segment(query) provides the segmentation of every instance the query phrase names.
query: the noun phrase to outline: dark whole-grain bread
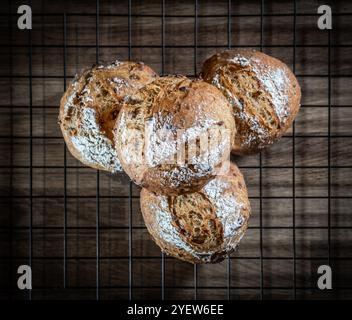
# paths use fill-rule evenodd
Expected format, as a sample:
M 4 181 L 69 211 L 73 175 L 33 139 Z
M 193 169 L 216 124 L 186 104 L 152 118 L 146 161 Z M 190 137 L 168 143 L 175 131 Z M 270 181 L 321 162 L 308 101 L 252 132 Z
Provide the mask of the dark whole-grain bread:
M 198 190 L 214 177 L 228 159 L 235 132 L 235 122 L 228 102 L 218 89 L 199 79 L 191 80 L 183 76 L 160 77 L 153 82 L 147 85 L 124 101 L 114 131 L 116 149 L 123 168 L 133 181 L 137 184 L 159 194 L 174 195 L 193 192 Z
M 112 130 L 124 99 L 146 84 L 154 80 L 157 76 L 155 72 L 149 67 L 141 63 L 127 61 L 123 62 L 116 61 L 110 64 L 101 64 L 85 70 L 80 74 L 77 75 L 66 91 L 61 100 L 60 106 L 59 121 L 60 127 L 68 148 L 72 155 L 84 164 L 90 167 L 111 172 L 118 172 L 122 170 L 116 151 L 113 145 L 113 137 Z
M 231 105 L 236 122 L 237 133 L 232 151 L 236 154 L 249 154 L 258 152 L 280 138 L 291 125 L 300 107 L 301 92 L 300 87 L 294 75 L 286 65 L 279 60 L 257 51 L 244 49 L 234 49 L 213 55 L 204 62 L 201 75 L 204 80 L 220 89 Z
M 225 257 L 235 249 L 245 232 L 250 214 L 250 205 L 244 178 L 236 165 L 232 164 L 228 175 L 218 176 L 208 182 L 200 191 L 189 194 L 174 196 L 165 196 L 159 195 L 142 188 L 140 202 L 144 221 L 151 236 L 158 246 L 167 254 L 191 263 L 214 263 L 222 261 Z

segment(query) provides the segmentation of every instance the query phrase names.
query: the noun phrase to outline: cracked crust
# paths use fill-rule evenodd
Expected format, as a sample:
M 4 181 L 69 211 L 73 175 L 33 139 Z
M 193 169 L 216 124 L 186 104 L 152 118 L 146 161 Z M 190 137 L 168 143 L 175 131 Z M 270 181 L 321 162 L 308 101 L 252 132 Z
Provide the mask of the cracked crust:
M 218 89 L 200 80 L 191 80 L 183 76 L 168 76 L 159 78 L 155 81 L 147 85 L 124 102 L 114 130 L 115 144 L 122 167 L 135 183 L 160 194 L 174 195 L 193 192 L 203 187 L 220 169 L 230 154 L 231 142 L 235 133 L 235 125 L 229 104 Z M 202 151 L 199 145 L 204 142 L 203 147 L 208 141 L 210 147 Z M 215 139 L 205 138 L 207 134 Z
M 286 65 L 279 60 L 257 51 L 244 49 L 227 50 L 212 56 L 204 62 L 201 76 L 207 82 L 212 84 L 222 91 L 232 107 L 236 122 L 237 133 L 232 152 L 239 155 L 256 153 L 279 139 L 291 125 L 299 110 L 301 94 L 300 87 L 294 75 Z
M 84 164 L 93 168 L 108 171 L 114 173 L 122 170 L 116 151 L 113 144 L 113 137 L 112 130 L 115 123 L 122 104 L 125 99 L 146 84 L 154 80 L 157 76 L 155 72 L 150 68 L 142 63 L 131 62 L 129 61 L 121 62 L 117 61 L 110 64 L 93 66 L 92 68 L 84 70 L 81 74 L 77 75 L 66 91 L 61 100 L 60 106 L 59 121 L 60 127 L 68 148 L 72 155 Z
M 236 248 L 245 232 L 250 214 L 250 205 L 244 178 L 235 164 L 231 164 L 229 175 L 216 177 L 205 185 L 200 191 L 190 194 L 175 196 L 165 196 L 159 195 L 142 188 L 140 202 L 144 221 L 150 234 L 157 245 L 167 254 L 190 263 L 216 263 L 221 261 Z

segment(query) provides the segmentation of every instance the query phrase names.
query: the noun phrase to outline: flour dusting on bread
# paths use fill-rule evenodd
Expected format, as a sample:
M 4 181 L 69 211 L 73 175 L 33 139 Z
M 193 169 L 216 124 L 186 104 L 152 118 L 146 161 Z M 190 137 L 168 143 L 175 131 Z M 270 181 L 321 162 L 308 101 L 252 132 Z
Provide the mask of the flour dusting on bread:
M 80 117 L 79 121 L 85 129 L 84 135 L 75 135 L 71 137 L 72 144 L 80 153 L 84 161 L 96 165 L 101 165 L 111 170 L 111 172 L 117 172 L 122 170 L 121 166 L 118 160 L 117 154 L 111 141 L 106 136 L 101 133 L 101 129 L 98 124 L 96 118 L 96 110 L 89 108 L 84 108 L 80 113 Z
M 164 194 L 174 194 L 188 193 L 199 190 L 208 180 L 214 177 L 224 161 L 229 157 L 232 142 L 235 131 L 235 123 L 228 102 L 216 88 L 200 80 L 191 80 L 185 77 L 166 76 L 160 78 L 144 87 L 134 96 L 124 102 L 114 131 L 116 148 L 123 168 L 133 181 L 149 190 Z
M 263 53 L 257 51 L 244 49 L 235 49 L 216 54 L 205 61 L 202 70 L 202 76 L 204 80 L 212 84 L 222 92 L 233 108 L 233 112 L 236 119 L 236 126 L 238 133 L 235 138 L 233 152 L 240 155 L 258 152 L 279 139 L 292 123 L 300 107 L 300 88 L 296 78 L 286 65 L 280 61 Z
M 246 186 L 242 175 L 236 166 L 232 164 L 229 174 L 225 176 L 218 176 L 209 182 L 199 191 L 191 194 L 171 196 L 158 195 L 145 189 L 142 190 L 140 200 L 143 217 L 148 230 L 155 242 L 165 253 L 191 263 L 213 263 L 221 261 L 237 247 L 246 229 L 250 213 L 250 206 Z
M 85 164 L 94 168 L 108 171 L 113 173 L 123 171 L 114 145 L 112 130 L 122 104 L 128 95 L 156 78 L 155 72 L 143 64 L 132 62 L 124 62 L 116 61 L 110 64 L 100 64 L 84 71 L 77 75 L 62 98 L 59 119 L 60 125 L 69 150 L 71 151 L 72 155 Z

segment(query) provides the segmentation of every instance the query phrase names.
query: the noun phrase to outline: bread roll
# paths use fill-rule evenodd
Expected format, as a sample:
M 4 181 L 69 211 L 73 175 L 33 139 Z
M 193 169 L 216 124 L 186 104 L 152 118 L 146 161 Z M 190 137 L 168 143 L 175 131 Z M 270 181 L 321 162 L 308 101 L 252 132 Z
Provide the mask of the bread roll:
M 159 78 L 129 97 L 124 103 L 119 115 L 114 132 L 115 136 L 115 144 L 122 167 L 135 183 L 159 194 L 174 195 L 193 192 L 200 189 L 223 168 L 223 165 L 229 157 L 231 145 L 235 131 L 235 124 L 229 104 L 219 90 L 205 82 L 200 80 L 191 80 L 182 76 L 168 76 Z
M 250 207 L 245 182 L 241 173 L 235 164 L 231 164 L 229 175 L 218 176 L 206 184 L 200 191 L 190 194 L 175 196 L 161 196 L 142 188 L 140 201 L 143 217 L 148 230 L 156 244 L 167 254 L 191 263 L 213 263 L 222 261 L 225 257 L 235 249 L 245 232 L 250 214 Z
M 242 49 L 236 49 L 223 52 L 212 56 L 203 64 L 202 75 L 204 80 L 220 89 L 230 103 L 236 120 L 237 133 L 234 144 L 233 153 L 241 155 L 259 152 L 264 148 L 280 138 L 291 125 L 300 107 L 301 90 L 296 78 L 287 66 L 279 60 L 257 51 Z
M 125 98 L 146 84 L 154 80 L 157 76 L 153 70 L 142 63 L 116 61 L 111 64 L 94 66 L 77 75 L 68 88 L 61 100 L 59 119 L 59 123 L 68 148 L 72 155 L 86 165 L 98 169 L 105 170 L 111 172 L 117 172 L 122 170 L 116 151 L 113 145 L 113 137 L 112 130 L 122 104 Z

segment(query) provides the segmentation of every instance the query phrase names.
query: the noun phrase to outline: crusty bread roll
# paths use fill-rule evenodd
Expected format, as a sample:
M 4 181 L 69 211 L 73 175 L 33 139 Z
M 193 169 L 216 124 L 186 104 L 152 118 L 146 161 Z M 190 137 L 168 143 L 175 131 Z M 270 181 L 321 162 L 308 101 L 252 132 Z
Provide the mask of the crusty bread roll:
M 135 183 L 159 194 L 174 195 L 193 192 L 200 189 L 223 168 L 223 165 L 229 157 L 231 147 L 230 143 L 234 139 L 235 129 L 235 124 L 230 107 L 227 101 L 218 89 L 201 80 L 191 80 L 182 76 L 166 76 L 157 79 L 126 99 L 120 112 L 114 131 L 116 149 L 122 166 L 125 171 Z
M 191 263 L 214 263 L 222 261 L 225 257 L 235 249 L 245 232 L 250 214 L 250 205 L 244 178 L 236 165 L 232 164 L 228 175 L 218 176 L 206 184 L 200 191 L 190 194 L 175 196 L 165 196 L 159 195 L 142 188 L 140 201 L 143 217 L 148 230 L 156 244 L 167 254 Z
M 86 165 L 94 168 L 111 172 L 117 172 L 122 170 L 116 151 L 113 145 L 112 132 L 113 127 L 124 99 L 146 84 L 154 80 L 157 76 L 155 72 L 150 68 L 142 63 L 116 61 L 111 64 L 95 66 L 76 76 L 62 98 L 60 106 L 59 123 L 68 148 L 72 155 Z
M 281 137 L 286 130 L 290 127 L 299 109 L 301 94 L 300 87 L 295 77 L 288 67 L 280 61 L 261 52 L 243 49 L 235 49 L 216 54 L 209 58 L 203 65 L 201 76 L 207 82 L 212 84 L 221 90 L 232 106 L 236 122 L 237 134 L 232 152 L 240 155 L 258 152 Z

